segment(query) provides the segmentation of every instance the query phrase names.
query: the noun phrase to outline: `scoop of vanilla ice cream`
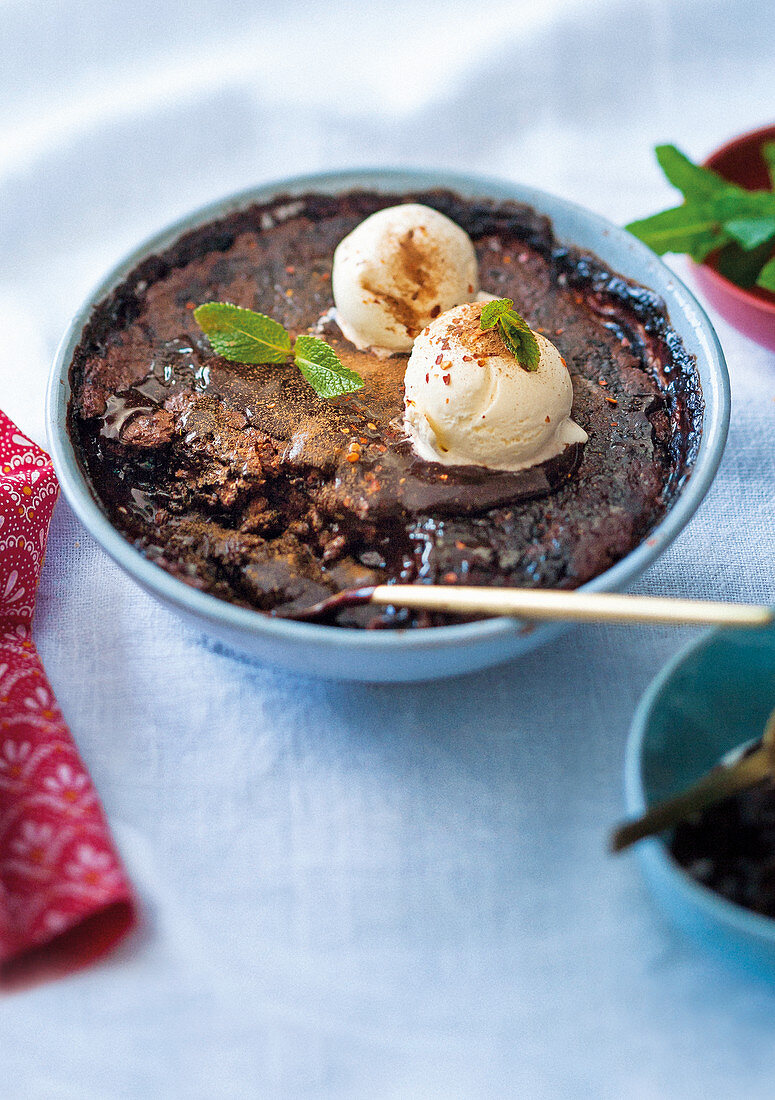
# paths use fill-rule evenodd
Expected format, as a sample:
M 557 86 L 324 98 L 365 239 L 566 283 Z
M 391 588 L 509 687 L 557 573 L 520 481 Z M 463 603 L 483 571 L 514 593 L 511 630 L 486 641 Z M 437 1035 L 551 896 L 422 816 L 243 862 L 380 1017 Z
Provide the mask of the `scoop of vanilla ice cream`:
M 380 210 L 367 218 L 337 245 L 333 259 L 332 286 L 337 322 L 345 337 L 360 349 L 371 346 L 392 351 L 408 351 L 417 335 L 436 317 L 457 304 L 474 299 L 478 290 L 478 266 L 473 244 L 463 229 L 438 211 L 420 204 L 409 203 Z
M 569 443 L 586 442 L 588 436 L 570 417 L 573 394 L 571 377 L 556 347 L 541 334 L 535 333 L 541 354 L 537 371 L 527 372 L 507 350 L 496 328 L 482 332 L 479 324 L 483 303 L 462 304 L 435 319 L 416 339 L 405 373 L 405 427 L 417 454 L 424 459 L 448 465 L 471 464 L 504 470 L 522 470 L 558 455 Z

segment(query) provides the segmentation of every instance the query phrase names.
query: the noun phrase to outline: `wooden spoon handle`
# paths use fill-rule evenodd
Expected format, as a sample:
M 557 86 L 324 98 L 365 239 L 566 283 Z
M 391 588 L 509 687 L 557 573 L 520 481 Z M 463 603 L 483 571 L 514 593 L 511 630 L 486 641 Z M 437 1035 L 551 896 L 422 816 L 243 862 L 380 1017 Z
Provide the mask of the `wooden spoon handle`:
M 730 796 L 748 788 L 770 776 L 770 757 L 766 747 L 761 747 L 752 753 L 744 756 L 731 765 L 716 767 L 691 787 L 678 796 L 660 803 L 648 810 L 641 818 L 625 823 L 616 829 L 612 835 L 610 845 L 612 852 L 620 852 L 641 839 L 674 827 L 693 814 L 698 813 Z
M 429 585 L 397 585 L 376 585 L 367 600 L 375 604 L 460 614 L 499 615 L 535 620 L 692 625 L 710 625 L 736 627 L 763 627 L 773 622 L 773 610 L 768 606 L 612 593 L 588 593 L 576 591 Z

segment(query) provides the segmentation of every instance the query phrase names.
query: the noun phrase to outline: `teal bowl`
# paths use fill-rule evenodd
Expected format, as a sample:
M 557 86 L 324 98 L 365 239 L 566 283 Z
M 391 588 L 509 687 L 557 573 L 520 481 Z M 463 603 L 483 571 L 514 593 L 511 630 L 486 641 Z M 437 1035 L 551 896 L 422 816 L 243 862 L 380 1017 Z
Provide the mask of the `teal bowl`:
M 627 814 L 638 816 L 655 803 L 680 792 L 731 750 L 760 736 L 775 702 L 775 626 L 760 630 L 714 631 L 688 646 L 655 678 L 637 707 L 626 751 L 625 786 Z M 664 838 L 642 840 L 636 850 L 657 900 L 672 921 L 717 955 L 752 972 L 775 979 L 775 920 L 745 909 L 694 881 L 673 858 Z

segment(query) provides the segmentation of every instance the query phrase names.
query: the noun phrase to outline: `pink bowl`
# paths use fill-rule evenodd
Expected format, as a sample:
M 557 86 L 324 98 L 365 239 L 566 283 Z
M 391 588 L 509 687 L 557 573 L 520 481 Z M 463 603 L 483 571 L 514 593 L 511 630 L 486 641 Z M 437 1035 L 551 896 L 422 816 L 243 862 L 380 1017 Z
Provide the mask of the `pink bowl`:
M 763 346 L 775 351 L 775 294 L 759 288 L 742 289 L 720 274 L 715 267 L 715 259 L 712 255 L 701 264 L 693 265 L 695 281 L 710 304 L 733 326 Z M 775 124 L 735 138 L 711 154 L 704 163 L 724 178 L 750 190 L 767 189 L 771 186 L 766 166 L 761 155 L 761 147 L 765 142 L 775 140 Z

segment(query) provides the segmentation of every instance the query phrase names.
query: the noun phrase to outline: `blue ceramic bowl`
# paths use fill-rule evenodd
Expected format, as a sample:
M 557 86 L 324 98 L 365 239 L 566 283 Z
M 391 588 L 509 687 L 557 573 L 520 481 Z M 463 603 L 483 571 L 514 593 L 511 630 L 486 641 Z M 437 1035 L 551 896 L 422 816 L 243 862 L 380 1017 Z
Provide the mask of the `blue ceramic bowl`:
M 320 191 L 333 194 L 359 187 L 395 193 L 432 187 L 448 187 L 465 196 L 524 201 L 551 218 L 559 240 L 594 252 L 619 273 L 656 291 L 666 302 L 672 324 L 696 360 L 705 403 L 702 439 L 694 469 L 667 515 L 640 546 L 584 587 L 589 591 L 620 590 L 642 574 L 685 526 L 702 500 L 716 472 L 725 444 L 729 415 L 729 382 L 723 355 L 709 320 L 691 293 L 646 246 L 621 229 L 585 209 L 531 188 L 486 178 L 427 171 L 375 170 L 318 175 L 286 180 L 238 194 L 196 211 L 150 239 L 119 263 L 87 298 L 62 339 L 52 370 L 47 399 L 48 442 L 63 492 L 81 521 L 112 558 L 149 592 L 227 645 L 277 665 L 315 675 L 367 681 L 413 681 L 470 672 L 512 658 L 546 642 L 568 627 L 550 623 L 524 633 L 516 621 L 503 618 L 424 630 L 364 631 L 273 619 L 192 589 L 143 557 L 111 524 L 91 493 L 68 436 L 66 420 L 70 389 L 68 376 L 71 359 L 92 310 L 142 259 L 169 246 L 179 235 L 225 213 L 284 194 Z
M 764 630 L 715 631 L 690 645 L 659 673 L 641 700 L 635 715 L 626 751 L 625 784 L 627 813 L 637 817 L 649 806 L 686 788 L 731 750 L 760 736 L 775 702 L 775 626 Z M 775 978 L 775 921 L 741 907 L 694 881 L 673 858 L 663 838 L 650 838 L 639 843 L 636 850 L 653 891 L 671 919 L 714 952 L 753 971 Z

